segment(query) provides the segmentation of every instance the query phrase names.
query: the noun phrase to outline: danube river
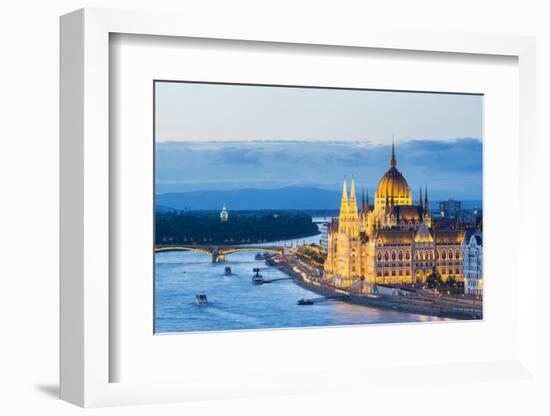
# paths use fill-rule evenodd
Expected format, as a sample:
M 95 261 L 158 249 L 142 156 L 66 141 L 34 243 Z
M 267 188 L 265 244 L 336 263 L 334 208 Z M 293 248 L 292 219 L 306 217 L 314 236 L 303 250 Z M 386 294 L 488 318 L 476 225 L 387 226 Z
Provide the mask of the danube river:
M 379 309 L 351 304 L 339 301 L 324 301 L 311 305 L 299 306 L 295 302 L 302 298 L 316 298 L 320 296 L 298 286 L 291 280 L 283 280 L 261 285 L 254 285 L 251 280 L 253 274 L 252 269 L 259 267 L 264 278 L 268 280 L 288 277 L 279 270 L 265 265 L 264 261 L 255 260 L 256 251 L 234 253 L 227 255 L 225 263 L 212 264 L 210 256 L 195 252 L 176 251 L 156 253 L 155 304 L 155 333 L 162 333 L 272 328 L 289 328 L 304 327 L 432 321 L 440 318 Z M 197 293 L 205 293 L 208 298 L 208 304 L 199 306 L 194 302 Z M 232 274 L 227 276 L 223 273 L 226 266 L 232 267 Z M 305 238 L 306 242 L 318 242 L 319 236 Z M 290 244 L 289 241 L 278 244 Z

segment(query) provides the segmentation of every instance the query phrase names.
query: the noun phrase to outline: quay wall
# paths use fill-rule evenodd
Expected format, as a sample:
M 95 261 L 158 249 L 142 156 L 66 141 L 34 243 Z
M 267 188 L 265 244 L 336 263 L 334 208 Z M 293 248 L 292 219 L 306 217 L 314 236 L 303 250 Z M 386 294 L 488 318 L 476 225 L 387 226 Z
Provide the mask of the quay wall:
M 411 297 L 384 295 L 363 295 L 354 293 L 319 282 L 314 283 L 305 281 L 300 273 L 295 272 L 290 266 L 283 261 L 280 261 L 272 265 L 292 277 L 295 283 L 304 288 L 322 296 L 336 296 L 346 295 L 349 297 L 341 301 L 366 306 L 394 310 L 425 315 L 444 317 L 463 320 L 482 319 L 482 310 L 479 308 L 469 308 L 462 306 L 454 306 L 438 304 L 430 304 Z

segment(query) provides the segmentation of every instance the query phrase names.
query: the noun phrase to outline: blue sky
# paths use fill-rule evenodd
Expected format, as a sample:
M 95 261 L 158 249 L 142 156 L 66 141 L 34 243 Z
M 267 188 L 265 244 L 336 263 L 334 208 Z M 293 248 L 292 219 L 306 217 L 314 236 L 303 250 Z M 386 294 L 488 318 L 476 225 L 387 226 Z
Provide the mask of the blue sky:
M 398 167 L 405 176 L 415 195 L 419 186 L 427 185 L 434 198 L 480 199 L 482 182 L 482 97 L 473 95 L 249 86 L 156 82 L 156 115 L 155 124 L 157 193 L 210 189 L 273 188 L 288 186 L 312 186 L 327 189 L 339 189 L 344 175 L 354 176 L 360 187 L 365 186 L 373 193 L 379 179 L 388 168 L 391 139 L 395 137 Z
M 325 140 L 365 141 L 375 144 L 386 144 L 394 136 L 398 142 L 415 139 L 434 140 L 451 140 L 462 137 L 482 138 L 482 96 L 475 95 L 394 92 L 359 90 L 299 88 L 156 82 L 156 128 L 155 137 L 157 142 L 200 140 L 251 140 L 266 139 L 318 141 Z

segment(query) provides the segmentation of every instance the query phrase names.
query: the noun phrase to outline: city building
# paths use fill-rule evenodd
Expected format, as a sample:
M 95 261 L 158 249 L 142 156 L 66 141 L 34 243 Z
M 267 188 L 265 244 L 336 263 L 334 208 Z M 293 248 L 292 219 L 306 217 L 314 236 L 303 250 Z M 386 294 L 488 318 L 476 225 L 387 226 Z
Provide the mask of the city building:
M 462 210 L 462 202 L 452 199 L 445 201 L 441 201 L 439 205 L 440 207 L 440 214 L 442 218 L 455 219 L 459 218 L 460 214 Z
M 328 250 L 328 231 L 329 225 L 326 223 L 321 223 L 319 226 L 321 232 L 320 239 L 320 246 L 325 254 Z
M 483 295 L 483 269 L 482 271 L 483 251 L 482 236 L 479 230 L 468 230 L 464 241 L 463 258 L 464 290 L 466 294 L 475 295 Z
M 223 207 L 220 213 L 220 220 L 223 222 L 227 222 L 228 220 L 229 215 L 228 212 L 226 208 L 225 202 L 224 201 Z
M 463 279 L 462 245 L 464 237 L 464 231 L 460 229 L 436 229 L 429 208 L 428 191 L 426 186 L 424 194 L 420 188 L 418 202 L 413 204 L 413 198 L 406 179 L 397 168 L 394 145 L 392 145 L 390 168 L 380 179 L 374 197 L 374 205 L 370 206 L 368 193 L 362 197 L 360 210 L 356 198 L 355 183 L 352 178 L 349 195 L 345 178 L 344 180 L 339 218 L 333 218 L 329 227 L 327 256 L 324 275 L 337 286 L 371 292 L 374 284 L 401 284 L 422 283 L 436 271 L 445 280 L 452 276 L 459 282 Z

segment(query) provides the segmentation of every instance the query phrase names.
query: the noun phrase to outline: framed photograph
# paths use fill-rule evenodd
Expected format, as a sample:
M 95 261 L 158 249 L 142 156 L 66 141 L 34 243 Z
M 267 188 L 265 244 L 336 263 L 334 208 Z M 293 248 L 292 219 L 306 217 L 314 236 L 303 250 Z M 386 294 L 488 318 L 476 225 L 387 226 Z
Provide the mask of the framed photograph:
M 155 334 L 168 333 L 421 322 L 458 319 L 482 319 L 483 276 L 482 141 L 482 95 L 379 91 L 372 90 L 161 81 L 154 81 L 155 166 Z M 389 129 L 398 129 L 398 142 Z M 414 197 L 411 177 L 417 184 Z
M 205 28 L 187 16 L 86 9 L 61 17 L 61 397 L 82 407 L 252 396 L 384 389 L 383 384 L 399 378 L 402 390 L 430 382 L 524 380 L 535 375 L 535 290 L 537 274 L 530 249 L 535 238 L 534 217 L 527 212 L 534 184 L 528 180 L 528 167 L 534 164 L 534 41 L 530 38 L 490 35 L 361 32 L 352 36 L 321 31 L 284 30 L 270 25 L 252 26 L 234 34 L 228 24 Z M 517 219 L 516 227 L 502 227 L 509 217 Z

